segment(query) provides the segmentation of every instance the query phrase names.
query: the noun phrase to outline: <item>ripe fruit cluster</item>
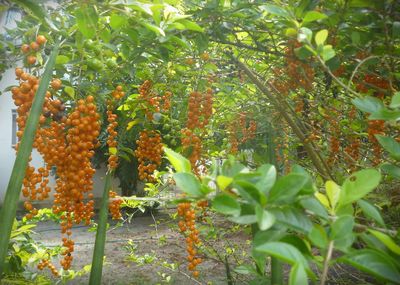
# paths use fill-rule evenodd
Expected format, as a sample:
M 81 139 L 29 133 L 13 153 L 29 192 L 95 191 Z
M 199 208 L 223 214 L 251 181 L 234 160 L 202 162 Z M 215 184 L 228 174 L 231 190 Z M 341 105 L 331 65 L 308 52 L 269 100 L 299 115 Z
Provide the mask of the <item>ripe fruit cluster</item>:
M 247 141 L 255 138 L 257 128 L 257 124 L 255 120 L 251 120 L 247 123 L 247 117 L 246 113 L 243 112 L 239 114 L 239 129 L 236 122 L 231 122 L 228 127 L 229 138 L 230 144 L 230 153 L 234 154 L 238 152 L 239 143 L 243 143 L 247 142 Z M 248 128 L 247 126 L 248 123 Z
M 111 101 L 107 101 L 107 119 L 109 124 L 107 128 L 108 135 L 107 144 L 109 148 L 115 148 L 117 147 L 117 143 L 116 138 L 118 134 L 116 130 L 117 125 L 118 127 L 118 122 L 116 121 L 117 117 L 117 115 L 113 113 L 113 105 Z M 108 165 L 111 170 L 117 169 L 116 168 L 118 164 L 118 156 L 114 153 L 110 155 L 108 161 Z
M 147 103 L 150 108 L 149 108 L 145 110 L 146 116 L 149 121 L 153 120 L 153 113 L 156 112 L 160 112 L 160 102 L 161 98 L 153 93 L 151 89 L 152 85 L 151 81 L 147 80 L 139 87 L 139 100 L 141 100 Z
M 139 169 L 139 179 L 144 181 L 151 182 L 155 182 L 155 179 L 153 175 L 155 170 L 161 165 L 162 155 L 162 148 L 161 137 L 159 133 L 153 130 L 148 130 L 146 129 L 140 132 L 139 138 L 136 142 L 137 146 L 135 153 L 139 163 L 138 171 Z
M 49 268 L 54 276 L 57 277 L 59 276 L 59 273 L 53 264 L 47 259 L 42 259 L 37 266 L 38 269 L 41 270 L 42 270 L 47 267 Z
M 113 90 L 111 94 L 114 99 L 118 100 L 124 97 L 125 96 L 125 92 L 123 91 L 123 87 L 120 85 L 119 85 L 114 89 L 116 90 Z
M 195 173 L 198 171 L 197 167 L 197 163 L 201 158 L 202 147 L 202 143 L 200 137 L 196 135 L 193 131 L 187 128 L 184 128 L 186 129 L 181 130 L 182 137 L 181 139 L 184 150 L 188 150 L 190 147 L 191 151 L 191 152 L 189 156 L 189 160 L 191 164 L 192 168 Z
M 122 218 L 122 216 L 120 212 L 120 206 L 123 202 L 123 200 L 121 199 L 113 199 L 109 204 L 109 210 L 112 216 L 112 219 L 117 220 Z M 117 193 L 113 191 L 110 191 L 109 193 L 109 197 L 112 198 L 117 198 Z
M 196 268 L 202 261 L 201 257 L 197 257 L 197 251 L 196 246 L 200 245 L 199 232 L 196 228 L 195 224 L 196 214 L 194 209 L 192 208 L 191 203 L 180 203 L 177 210 L 178 212 L 178 216 L 182 218 L 178 224 L 180 230 L 186 237 L 187 251 L 188 255 L 187 260 L 189 261 L 188 270 L 192 271 L 193 276 L 197 278 L 199 275 L 199 271 L 196 270 Z
M 197 129 L 202 129 L 208 125 L 210 118 L 212 114 L 213 94 L 212 90 L 209 88 L 205 94 L 195 91 L 190 93 L 188 104 L 188 109 L 187 128 L 191 130 Z
M 27 44 L 23 44 L 21 47 L 21 49 L 22 53 L 26 55 L 26 61 L 28 65 L 33 65 L 35 64 L 37 59 L 35 55 L 34 54 L 38 51 L 39 51 L 42 46 L 47 42 L 47 39 L 42 35 L 38 35 L 36 39 L 36 41 L 32 41 L 29 45 Z

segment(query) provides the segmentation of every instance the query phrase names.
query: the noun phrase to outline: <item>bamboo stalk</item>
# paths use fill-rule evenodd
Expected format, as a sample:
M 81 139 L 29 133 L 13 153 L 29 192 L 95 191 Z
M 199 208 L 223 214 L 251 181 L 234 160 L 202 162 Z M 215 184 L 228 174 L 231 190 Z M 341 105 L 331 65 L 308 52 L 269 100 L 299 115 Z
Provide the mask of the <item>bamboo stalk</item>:
M 106 176 L 104 189 L 102 199 L 99 216 L 99 220 L 97 229 L 94 249 L 90 277 L 89 281 L 89 285 L 97 285 L 101 284 L 103 264 L 104 253 L 105 249 L 106 233 L 107 228 L 108 208 L 109 194 L 111 183 L 112 173 L 113 172 L 109 170 Z
M 12 229 L 12 227 L 16 214 L 17 206 L 26 169 L 33 146 L 35 136 L 43 106 L 47 89 L 52 76 L 52 74 L 59 48 L 58 42 L 54 47 L 52 52 L 48 60 L 37 91 L 34 98 L 32 106 L 27 119 L 26 125 L 16 157 L 8 185 L 3 205 L 0 211 L 0 281 L 5 267 L 5 262 L 8 250 L 8 246 Z

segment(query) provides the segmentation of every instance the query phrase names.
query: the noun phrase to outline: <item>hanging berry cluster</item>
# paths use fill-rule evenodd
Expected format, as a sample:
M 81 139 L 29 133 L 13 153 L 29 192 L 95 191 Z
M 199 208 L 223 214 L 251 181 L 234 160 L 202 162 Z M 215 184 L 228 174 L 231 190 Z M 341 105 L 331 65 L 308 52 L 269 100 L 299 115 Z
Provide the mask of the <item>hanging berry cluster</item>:
M 50 261 L 51 260 L 46 259 L 42 259 L 37 266 L 37 267 L 39 270 L 43 270 L 44 268 L 48 267 L 54 276 L 57 277 L 59 276 L 59 273 L 55 267 Z
M 196 228 L 195 223 L 196 215 L 195 211 L 192 207 L 191 203 L 180 203 L 177 210 L 178 212 L 178 216 L 182 218 L 178 224 L 180 230 L 186 238 L 187 250 L 188 255 L 187 259 L 189 262 L 188 266 L 188 270 L 192 271 L 193 276 L 197 278 L 199 275 L 199 271 L 196 270 L 196 267 L 203 262 L 201 258 L 197 256 L 197 251 L 196 247 L 200 244 L 199 232 Z
M 21 49 L 22 53 L 26 55 L 26 63 L 29 65 L 33 65 L 36 63 L 37 59 L 35 55 L 40 49 L 47 41 L 46 37 L 42 35 L 38 35 L 35 41 L 33 41 L 29 44 L 22 44 Z
M 119 85 L 115 88 L 116 89 L 112 91 L 112 94 L 111 94 L 114 99 L 118 100 L 124 97 L 125 96 L 125 92 L 123 91 L 123 87 L 120 85 Z
M 112 191 L 110 191 L 109 194 L 109 198 L 113 198 L 112 202 L 110 203 L 109 204 L 109 212 L 111 213 L 112 219 L 117 220 L 122 218 L 122 216 L 120 212 L 120 207 L 123 202 L 123 200 L 119 198 L 117 199 L 116 199 L 118 196 L 116 192 Z
M 145 113 L 146 113 L 146 117 L 149 121 L 153 120 L 153 113 L 156 112 L 160 112 L 160 104 L 161 98 L 153 93 L 151 89 L 152 85 L 151 81 L 147 80 L 139 87 L 139 100 L 141 100 L 147 103 L 150 108 L 146 108 Z
M 231 122 L 228 126 L 228 130 L 230 145 L 230 153 L 234 154 L 238 152 L 239 143 L 241 144 L 245 143 L 250 140 L 255 138 L 256 135 L 257 125 L 256 121 L 252 120 L 248 122 L 246 113 L 243 112 L 239 114 L 239 129 L 236 122 Z
M 107 120 L 109 124 L 108 125 L 107 129 L 108 135 L 107 144 L 110 149 L 112 148 L 116 148 L 117 147 L 117 143 L 116 138 L 118 134 L 116 130 L 118 123 L 116 120 L 117 119 L 117 115 L 113 113 L 113 109 L 114 107 L 111 101 L 107 101 Z M 108 159 L 108 165 L 110 170 L 115 170 L 118 164 L 118 157 L 116 153 L 111 153 Z
M 144 181 L 151 182 L 155 182 L 155 179 L 153 175 L 155 170 L 161 165 L 162 155 L 162 146 L 161 137 L 159 133 L 153 130 L 148 130 L 146 129 L 140 132 L 139 139 L 136 141 L 137 147 L 135 154 L 138 159 L 139 165 L 138 169 L 139 171 L 139 179 Z

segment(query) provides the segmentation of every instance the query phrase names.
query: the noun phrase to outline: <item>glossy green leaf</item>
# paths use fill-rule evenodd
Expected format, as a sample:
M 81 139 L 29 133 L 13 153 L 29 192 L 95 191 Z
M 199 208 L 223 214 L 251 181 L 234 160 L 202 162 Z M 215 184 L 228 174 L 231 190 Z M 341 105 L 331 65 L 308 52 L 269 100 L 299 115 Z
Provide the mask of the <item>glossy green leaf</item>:
M 398 283 L 400 279 L 400 273 L 398 269 L 393 263 L 388 255 L 383 252 L 378 251 L 370 249 L 361 249 L 355 251 L 340 258 L 342 262 L 349 264 L 360 270 L 368 273 L 382 280 Z
M 366 201 L 361 199 L 362 200 L 358 200 L 357 203 L 359 205 L 363 212 L 365 216 L 370 218 L 372 219 L 380 225 L 382 226 L 386 226 L 385 225 L 384 221 L 378 209 L 374 206 Z
M 70 58 L 64 55 L 58 55 L 56 59 L 56 65 L 62 65 L 68 63 L 70 60 Z
M 352 216 L 346 215 L 344 216 L 338 217 L 332 224 L 331 228 L 330 239 L 334 240 L 343 238 L 344 236 L 352 234 L 353 228 L 355 224 L 354 219 Z
M 271 4 L 264 4 L 266 5 L 261 5 L 260 8 L 261 9 L 273 15 L 278 16 L 284 17 L 286 18 L 290 17 L 290 14 L 284 9 L 278 6 Z
M 315 43 L 318 45 L 324 45 L 325 42 L 328 36 L 328 30 L 324 29 L 319 31 L 318 31 L 315 36 Z
M 165 33 L 163 29 L 161 29 L 161 28 L 149 23 L 143 23 L 141 24 L 149 30 L 157 34 L 158 35 L 165 36 Z
M 189 173 L 175 173 L 173 176 L 174 179 L 178 188 L 185 193 L 192 197 L 200 197 L 204 196 L 204 194 L 201 189 L 201 185 L 197 178 L 193 174 Z
M 400 92 L 396 92 L 393 96 L 391 100 L 390 107 L 393 108 L 399 108 L 400 106 Z M 400 22 L 398 22 L 399 24 L 400 26 Z
M 261 206 L 257 205 L 256 204 L 255 213 L 256 211 L 257 222 L 260 230 L 264 231 L 272 227 L 275 222 L 275 217 L 272 213 L 268 211 L 263 209 Z
M 296 263 L 291 269 L 289 277 L 289 285 L 307 285 L 308 283 L 307 273 L 306 272 L 302 264 L 300 263 Z
M 368 231 L 384 244 L 390 250 L 398 255 L 400 255 L 400 246 L 394 242 L 394 241 L 391 237 L 386 234 L 375 230 L 369 229 L 368 230 Z
M 357 98 L 352 100 L 352 103 L 359 109 L 364 112 L 370 113 L 374 113 L 384 108 L 382 101 L 377 98 L 369 96 L 366 96 L 362 98 Z
M 275 216 L 277 221 L 277 225 L 283 225 L 292 229 L 293 230 L 303 233 L 307 233 L 312 229 L 312 224 L 308 216 L 300 210 L 298 209 L 286 206 L 281 208 L 272 208 L 268 210 Z
M 316 215 L 322 218 L 326 219 L 330 218 L 329 217 L 328 213 L 325 207 L 319 202 L 317 198 L 313 197 L 306 197 L 301 200 L 300 203 L 303 207 L 305 209 L 312 212 Z
M 367 169 L 356 172 L 352 175 L 346 179 L 342 186 L 341 196 L 340 198 L 339 205 L 342 206 L 349 204 L 358 200 L 362 198 L 377 187 L 379 184 L 381 177 L 380 173 L 374 169 Z
M 95 36 L 98 19 L 98 15 L 96 10 L 94 6 L 90 5 L 85 5 L 80 7 L 75 10 L 75 15 L 78 28 L 81 33 L 87 38 L 92 38 Z
M 257 173 L 261 173 L 261 176 L 258 181 L 257 180 L 256 186 L 259 190 L 265 194 L 268 194 L 270 190 L 273 186 L 275 184 L 277 172 L 275 166 L 268 164 L 264 164 L 257 169 Z
M 382 147 L 387 151 L 388 151 L 391 156 L 397 160 L 400 160 L 400 143 L 397 142 L 394 138 L 380 135 L 375 135 L 375 136 Z
M 269 194 L 269 198 L 270 202 L 274 202 L 274 203 L 292 200 L 295 195 L 299 192 L 308 181 L 308 177 L 302 174 L 296 173 L 292 173 L 280 178 L 275 184 L 271 190 Z
M 316 11 L 308 11 L 303 19 L 303 23 L 306 23 L 315 21 L 327 18 L 327 15 L 324 14 Z
M 233 178 L 221 175 L 218 175 L 216 179 L 217 184 L 220 190 L 224 191 L 232 182 L 233 180 Z
M 389 175 L 393 177 L 393 178 L 400 179 L 400 167 L 396 166 L 395 165 L 386 163 L 386 164 L 381 165 L 381 169 Z
M 301 42 L 307 43 L 311 43 L 312 37 L 312 31 L 309 29 L 305 27 L 303 27 L 299 30 L 298 37 L 298 41 Z
M 212 206 L 214 210 L 220 213 L 227 215 L 239 216 L 241 211 L 241 209 L 240 205 L 237 201 L 237 199 L 227 194 L 220 194 L 214 198 L 212 202 Z
M 187 19 L 182 19 L 178 21 L 176 21 L 184 25 L 186 29 L 198 32 L 202 32 L 205 30 L 196 23 Z
M 396 121 L 400 120 L 400 110 L 391 110 L 384 108 L 379 110 L 378 110 L 370 115 L 368 118 L 368 119 L 373 120 L 379 120 L 392 121 Z
M 191 165 L 188 159 L 182 156 L 181 154 L 177 153 L 170 149 L 163 147 L 164 151 L 169 161 L 172 165 L 175 168 L 176 172 L 186 172 L 190 173 L 191 171 Z
M 64 89 L 64 91 L 70 98 L 75 99 L 75 90 L 74 88 L 70 86 L 66 86 Z
M 238 191 L 242 197 L 246 200 L 251 203 L 255 203 L 263 205 L 266 201 L 266 198 L 253 184 L 246 181 L 235 181 L 234 186 Z
M 313 244 L 318 247 L 322 249 L 323 249 L 327 248 L 329 242 L 327 234 L 325 230 L 321 225 L 315 224 L 314 225 L 312 229 L 308 235 L 308 237 Z
M 327 45 L 323 46 L 322 52 L 321 54 L 322 58 L 325 62 L 330 60 L 331 59 L 336 55 L 335 51 L 332 46 L 333 45 Z
M 127 23 L 128 19 L 126 16 L 116 14 L 112 14 L 110 17 L 110 25 L 114 30 L 118 29 L 122 27 Z
M 245 224 L 243 225 L 249 224 L 253 224 L 257 222 L 257 217 L 254 215 L 242 215 L 242 216 L 227 218 L 231 221 L 240 224 Z

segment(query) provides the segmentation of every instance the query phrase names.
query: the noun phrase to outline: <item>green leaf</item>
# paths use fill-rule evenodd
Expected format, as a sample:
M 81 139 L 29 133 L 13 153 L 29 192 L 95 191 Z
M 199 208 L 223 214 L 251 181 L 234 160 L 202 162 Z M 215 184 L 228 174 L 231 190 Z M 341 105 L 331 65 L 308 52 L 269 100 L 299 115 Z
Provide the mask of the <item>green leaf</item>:
M 391 237 L 381 232 L 375 230 L 369 229 L 367 230 L 378 239 L 390 250 L 398 255 L 400 255 L 400 246 L 395 243 Z
M 203 32 L 205 30 L 196 23 L 192 21 L 186 19 L 182 19 L 177 21 L 178 22 L 184 25 L 186 29 L 193 31 L 199 32 Z
M 216 179 L 217 184 L 220 190 L 224 191 L 232 182 L 233 180 L 233 178 L 225 176 L 219 175 Z
M 257 219 L 255 215 L 244 215 L 236 217 L 231 217 L 227 219 L 229 220 L 236 223 L 241 224 L 253 224 L 257 222 Z
M 391 100 L 390 107 L 393 108 L 399 108 L 400 106 L 400 92 L 396 92 L 393 96 Z M 400 25 L 400 22 L 399 23 Z
M 97 29 L 98 15 L 96 11 L 95 6 L 85 6 L 87 5 L 79 7 L 75 11 L 75 15 L 78 28 L 81 33 L 87 38 L 93 38 L 95 35 Z
M 270 201 L 275 203 L 280 202 L 291 200 L 303 187 L 308 181 L 308 177 L 305 175 L 297 173 L 292 173 L 280 178 L 275 184 L 271 190 L 269 196 Z
M 264 164 L 258 168 L 256 172 L 261 174 L 261 178 L 257 181 L 256 186 L 259 190 L 265 194 L 268 194 L 271 188 L 272 188 L 275 183 L 277 174 L 275 166 L 268 164 Z
M 371 114 L 368 118 L 370 120 L 379 120 L 392 121 L 396 121 L 400 120 L 400 111 L 398 110 L 391 110 L 384 108 L 383 108 Z
M 288 227 L 296 231 L 303 233 L 307 233 L 312 229 L 312 224 L 309 218 L 300 210 L 295 208 L 287 207 L 288 206 L 280 208 L 272 208 L 268 211 L 273 214 L 278 222 L 277 225 L 283 225 Z
M 241 209 L 240 204 L 236 201 L 238 200 L 234 198 L 230 195 L 226 194 L 221 194 L 217 196 L 216 196 L 212 202 L 212 206 L 214 210 L 220 213 L 227 215 L 239 216 L 240 215 Z
M 303 19 L 303 23 L 306 23 L 315 21 L 327 18 L 327 15 L 324 14 L 316 11 L 308 11 Z
M 394 138 L 380 135 L 375 135 L 378 141 L 385 150 L 388 151 L 391 156 L 397 160 L 400 160 L 400 145 Z
M 58 55 L 56 59 L 56 65 L 62 65 L 68 63 L 70 60 L 70 58 L 64 55 Z
M 352 216 L 346 215 L 344 216 L 338 217 L 333 223 L 331 227 L 331 232 L 330 236 L 331 240 L 340 239 L 348 235 L 352 234 L 353 229 L 355 222 L 354 224 L 354 219 Z
M 400 275 L 399 271 L 393 263 L 388 255 L 383 252 L 378 251 L 370 249 L 359 249 L 345 256 L 338 259 L 343 262 L 351 265 L 360 270 L 368 273 L 380 279 L 398 283 L 400 279 Z
M 320 31 L 316 33 L 315 37 L 315 41 L 317 45 L 324 45 L 325 42 L 328 36 L 328 30 L 324 29 L 325 30 L 320 30 Z
M 400 23 L 399 21 L 395 21 L 393 22 L 392 31 L 392 37 L 395 38 L 393 39 L 400 38 Z M 396 92 L 399 93 L 400 93 L 400 92 Z
M 24 8 L 26 11 L 30 13 L 40 21 L 47 26 L 56 31 L 60 31 L 58 29 L 51 20 L 48 16 L 48 14 L 41 6 L 37 4 L 37 1 L 27 0 L 14 0 L 10 2 L 13 2 Z
M 70 86 L 66 86 L 64 89 L 64 92 L 73 99 L 75 99 L 75 92 L 74 88 Z
M 379 225 L 384 226 L 385 226 L 384 220 L 383 220 L 379 211 L 376 207 L 366 201 L 361 199 L 357 201 L 358 206 L 361 208 L 365 216 L 370 218 L 377 222 Z
M 271 4 L 260 5 L 260 9 L 269 13 L 276 16 L 280 16 L 282 17 L 289 18 L 290 16 L 289 12 L 282 8 L 278 6 Z
M 381 174 L 377 170 L 373 169 L 366 169 L 357 172 L 352 175 L 346 179 L 342 186 L 341 196 L 340 198 L 339 205 L 342 206 L 349 204 L 362 198 L 367 194 L 376 188 L 379 184 L 381 178 Z
M 148 23 L 143 23 L 141 24 L 149 30 L 157 34 L 158 35 L 165 36 L 165 34 L 164 30 L 159 27 L 156 26 Z
M 396 166 L 395 165 L 386 163 L 386 164 L 381 165 L 381 169 L 389 175 L 393 177 L 393 178 L 400 179 L 400 167 Z
M 137 1 L 132 1 L 135 3 L 128 3 L 128 5 L 127 6 L 137 11 L 145 13 L 151 16 L 153 16 L 153 12 L 151 8 L 152 5 L 150 4 L 141 3 Z
M 204 196 L 204 194 L 201 189 L 201 185 L 197 178 L 191 173 L 187 173 L 181 172 L 183 173 L 175 173 L 173 176 L 174 179 L 178 188 L 185 193 L 192 197 L 200 197 Z
M 246 200 L 251 203 L 255 203 L 259 204 L 264 205 L 266 201 L 266 198 L 253 184 L 246 181 L 235 181 L 234 186 L 238 191 L 242 197 Z
M 352 103 L 359 109 L 364 112 L 369 113 L 374 113 L 384 108 L 382 101 L 377 98 L 370 96 L 366 96 L 362 98 L 357 98 L 352 100 Z
M 318 216 L 325 219 L 328 219 L 329 217 L 328 213 L 326 209 L 316 198 L 312 197 L 306 197 L 301 200 L 300 203 L 304 209 L 306 209 L 312 212 Z
M 262 252 L 284 261 L 285 262 L 293 266 L 298 263 L 302 265 L 311 276 L 314 276 L 308 265 L 307 261 L 300 251 L 295 247 L 289 244 L 281 242 L 266 242 L 266 243 L 259 245 L 254 249 L 257 251 Z
M 308 285 L 308 280 L 306 272 L 302 264 L 300 263 L 296 263 L 291 269 L 289 279 L 289 285 Z
M 118 154 L 117 153 L 117 148 L 115 147 L 109 147 L 109 154 L 114 155 Z
M 311 43 L 312 37 L 312 31 L 309 29 L 305 27 L 301 27 L 298 34 L 298 41 L 300 42 Z
M 164 151 L 169 161 L 178 173 L 179 172 L 186 172 L 190 173 L 191 171 L 191 165 L 188 159 L 187 159 L 180 154 L 173 151 L 173 150 L 163 147 Z
M 332 46 L 333 45 L 325 45 L 322 50 L 322 58 L 325 62 L 333 58 L 336 54 Z
M 322 249 L 323 249 L 327 248 L 329 240 L 327 234 L 325 230 L 321 225 L 315 224 L 314 225 L 312 229 L 308 235 L 308 237 L 313 244 L 318 247 Z
M 126 130 L 130 130 L 132 128 L 136 125 L 142 122 L 143 120 L 139 118 L 137 118 L 129 122 L 128 123 L 126 129 Z
M 271 213 L 266 210 L 263 209 L 260 205 L 256 205 L 255 212 L 256 212 L 257 222 L 260 230 L 264 231 L 272 227 L 275 222 L 275 216 Z
M 127 23 L 128 19 L 126 16 L 116 14 L 112 14 L 110 18 L 110 26 L 115 30 L 116 30 L 122 27 Z
M 332 209 L 335 209 L 340 197 L 341 189 L 335 182 L 329 180 L 329 181 L 326 182 L 325 185 L 327 196 L 330 202 Z

